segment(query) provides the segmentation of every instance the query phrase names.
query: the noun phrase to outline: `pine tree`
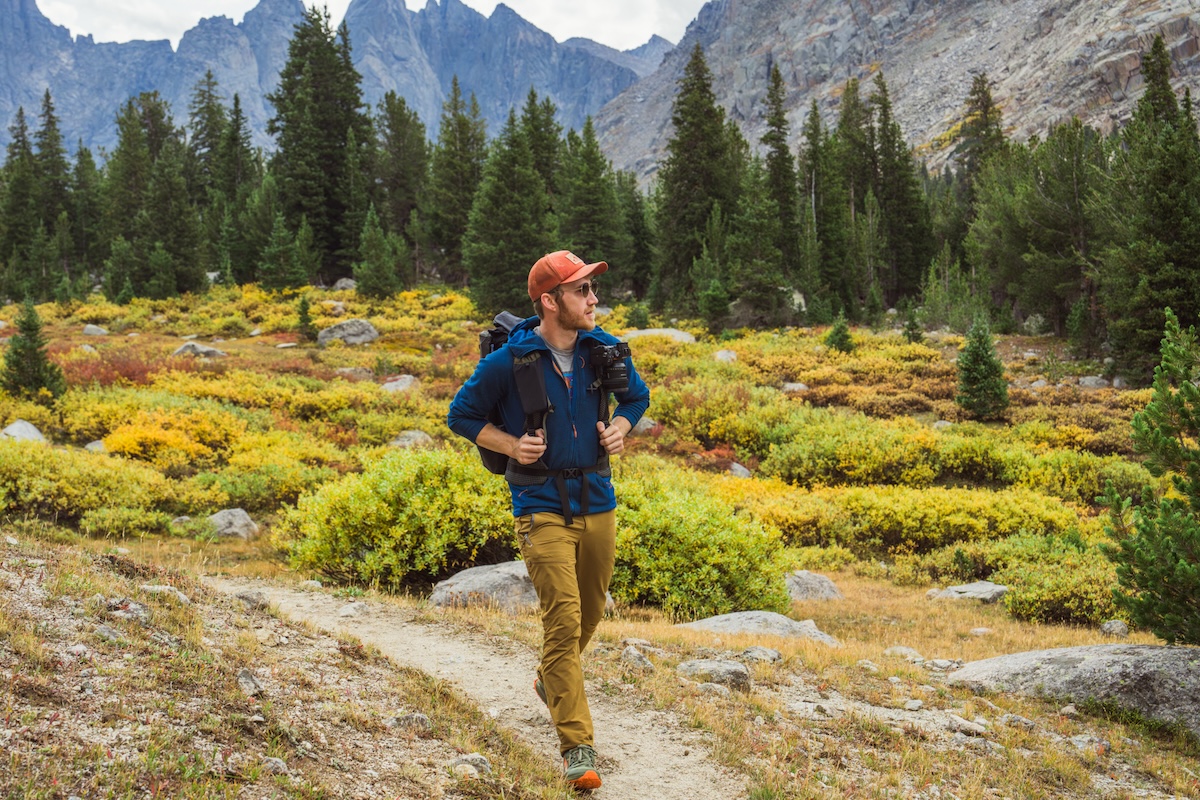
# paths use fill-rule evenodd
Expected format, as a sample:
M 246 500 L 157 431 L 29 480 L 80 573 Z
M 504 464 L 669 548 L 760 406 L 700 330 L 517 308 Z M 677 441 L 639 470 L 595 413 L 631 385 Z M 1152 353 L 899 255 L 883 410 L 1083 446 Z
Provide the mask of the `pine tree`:
M 825 338 L 825 345 L 831 349 L 846 353 L 854 352 L 855 346 L 851 336 L 847 319 L 844 313 L 840 313 Z
M 235 94 L 225 127 L 221 133 L 214 162 L 213 186 L 224 195 L 227 201 L 237 204 L 252 190 L 259 179 L 257 160 L 251 145 L 249 126 L 241 105 L 240 96 Z
M 446 282 L 455 283 L 466 277 L 463 265 L 463 238 L 466 233 L 473 202 L 483 176 L 483 166 L 487 155 L 486 129 L 475 96 L 471 95 L 469 103 L 463 99 L 457 76 L 453 77 L 449 96 L 443 105 L 437 143 L 433 151 L 427 199 L 423 216 L 428 222 L 432 247 L 441 253 L 441 276 Z
M 590 115 L 586 120 L 576 150 L 572 154 L 569 168 L 565 167 L 562 194 L 558 211 L 558 237 L 563 247 L 590 261 L 617 258 L 616 250 L 624 233 L 619 202 L 610 162 L 604 157 L 597 140 Z
M 495 142 L 484 170 L 484 176 L 471 211 L 469 225 L 463 240 L 463 263 L 469 274 L 471 293 L 478 307 L 485 309 L 528 309 L 530 301 L 526 289 L 528 271 L 537 259 L 552 249 L 543 180 L 534 167 L 533 158 L 514 112 L 510 111 L 507 123 Z
M 726 287 L 731 298 L 736 299 L 739 311 L 737 325 L 771 326 L 785 324 L 789 305 L 784 289 L 786 281 L 782 255 L 777 245 L 780 240 L 780 215 L 770 188 L 770 176 L 761 159 L 754 157 L 743 175 L 742 202 L 730 221 L 730 230 L 725 242 Z
M 846 83 L 840 102 L 838 125 L 833 138 L 834 159 L 843 178 L 849 203 L 851 224 L 857 224 L 857 216 L 863 210 L 867 193 L 873 189 L 878 196 L 879 168 L 874 125 L 875 103 L 868 105 L 861 100 L 859 80 L 851 77 Z
M 1155 477 L 1168 477 L 1174 494 L 1153 494 L 1147 489 L 1139 506 L 1130 513 L 1131 500 L 1120 497 L 1110 482 L 1105 498 L 1110 510 L 1109 534 L 1115 539 L 1115 546 L 1105 546 L 1106 555 L 1115 563 L 1119 587 L 1113 597 L 1135 625 L 1146 628 L 1170 644 L 1200 645 L 1200 519 L 1200 449 L 1195 444 L 1200 435 L 1200 392 L 1193 380 L 1200 366 L 1200 346 L 1194 325 L 1183 331 L 1171 309 L 1165 309 L 1165 333 L 1161 347 L 1161 363 L 1155 368 L 1152 401 L 1133 417 L 1132 426 L 1135 451 L 1146 458 L 1145 465 Z
M 654 235 L 650 223 L 651 215 L 647 198 L 638 187 L 636 176 L 629 172 L 619 171 L 614 175 L 614 187 L 621 213 L 621 225 L 624 235 L 617 248 L 617 254 L 612 257 L 613 262 L 621 265 L 621 284 L 640 299 L 646 297 L 652 276 Z
M 33 137 L 36 150 L 35 163 L 38 186 L 38 202 L 41 222 L 49 228 L 54 225 L 60 214 L 70 209 L 70 170 L 51 96 L 49 89 L 44 92 L 40 117 L 41 125 Z
M 701 45 L 697 42 L 686 65 L 672 109 L 673 134 L 667 145 L 667 156 L 659 172 L 659 201 L 656 208 L 659 251 L 650 294 L 652 304 L 659 309 L 670 307 L 686 313 L 695 310 L 700 287 L 692 280 L 692 268 L 703 247 L 702 234 L 716 204 L 727 210 L 736 209 L 736 175 L 731 174 L 730 135 L 726 129 L 724 112 L 716 103 L 711 77 Z
M 536 91 L 531 87 L 520 117 L 520 127 L 529 145 L 535 169 L 543 179 L 548 202 L 552 211 L 557 210 L 555 199 L 557 191 L 557 180 L 561 162 L 562 136 L 562 127 L 556 120 L 557 108 L 548 96 L 539 101 Z
M 170 258 L 172 277 L 161 281 L 156 285 L 175 287 L 168 297 L 176 293 L 201 292 L 208 288 L 206 272 L 209 265 L 202 261 L 200 220 L 196 209 L 189 199 L 184 172 L 186 155 L 185 145 L 176 138 L 164 142 L 158 159 L 154 162 L 145 196 L 145 206 L 134 221 L 135 246 L 146 248 L 161 246 Z M 156 279 L 151 268 L 150 273 L 142 275 L 139 282 L 148 284 Z
M 1007 385 L 1004 376 L 1004 367 L 996 352 L 990 330 L 985 318 L 979 316 L 968 332 L 966 345 L 957 358 L 958 381 L 958 393 L 955 399 L 956 404 L 972 417 L 981 420 L 996 419 L 1002 416 L 1009 404 Z
M 846 265 L 848 253 L 850 224 L 848 194 L 838 169 L 834 143 L 822 124 L 817 104 L 814 99 L 803 129 L 800 171 L 807 213 L 810 217 L 812 242 L 807 249 L 810 259 L 815 258 L 815 285 L 800 285 L 814 298 L 823 293 L 830 302 L 830 307 L 854 314 L 856 305 L 855 292 L 847 278 Z
M 114 303 L 127 304 L 132 297 L 132 281 L 134 273 L 137 267 L 131 244 L 122 236 L 118 236 L 111 244 L 111 253 L 104 263 L 104 273 L 102 285 L 105 296 Z M 121 300 L 125 287 L 129 287 L 129 296 Z
M 104 186 L 105 238 L 110 241 L 120 235 L 130 242 L 134 239 L 133 222 L 144 205 L 146 192 L 150 182 L 153 162 L 147 132 L 142 123 L 142 115 L 137 101 L 131 98 L 122 108 L 116 119 L 118 142 L 107 162 Z
M 313 233 L 306 217 L 302 217 L 299 228 L 296 233 L 294 244 L 294 255 L 295 285 L 302 285 L 315 279 L 320 268 L 319 254 L 315 249 Z
M 237 237 L 231 248 L 234 275 L 238 283 L 250 283 L 258 280 L 257 267 L 270 240 L 275 227 L 275 219 L 283 210 L 274 174 L 268 171 L 258 186 L 251 192 L 242 211 L 238 216 Z
M 258 281 L 264 289 L 278 290 L 304 285 L 300 280 L 295 261 L 295 250 L 293 237 L 287 226 L 283 212 L 277 212 L 274 220 L 270 237 L 263 251 L 257 267 Z
M 3 172 L 5 191 L 3 195 L 3 212 L 0 216 L 0 261 L 7 262 L 3 290 L 9 297 L 26 295 L 29 277 L 23 267 L 40 220 L 38 205 L 37 169 L 23 109 L 19 107 L 13 123 L 9 128 L 10 140 Z
M 370 206 L 368 210 L 360 238 L 359 260 L 354 264 L 353 273 L 357 294 L 374 299 L 386 299 L 397 291 L 400 284 L 396 269 L 396 256 L 392 242 L 380 226 L 374 207 Z
M 267 124 L 267 132 L 277 137 L 277 150 L 271 164 L 276 175 L 285 216 L 292 227 L 298 226 L 301 216 L 307 216 L 322 257 L 323 270 L 335 274 L 348 268 L 346 235 L 357 236 L 357 230 L 348 231 L 345 220 L 347 198 L 355 194 L 351 182 L 362 178 L 347 174 L 347 150 L 351 135 L 359 146 L 371 141 L 371 123 L 361 100 L 360 77 L 351 62 L 348 30 L 344 24 L 334 33 L 327 9 L 307 9 L 289 44 L 288 53 L 277 90 L 267 96 L 276 111 Z
M 962 200 L 969 213 L 974 204 L 973 182 L 987 161 L 1005 147 L 1006 143 L 1002 125 L 1002 113 L 991 92 L 991 83 L 986 73 L 975 74 L 966 102 L 965 118 L 960 129 L 959 139 L 955 152 L 961 166 L 961 180 L 959 184 Z
M 188 145 L 189 169 L 189 181 L 193 202 L 208 205 L 208 191 L 218 188 L 219 164 L 221 143 L 228 126 L 227 115 L 218 90 L 218 83 L 210 69 L 205 74 L 193 88 L 189 104 L 189 126 L 190 135 Z
M 3 373 L 0 377 L 0 385 L 12 396 L 29 398 L 48 404 L 66 391 L 66 382 L 61 368 L 49 360 L 45 350 L 47 342 L 42 332 L 42 323 L 32 300 L 26 299 L 16 320 L 17 332 L 13 336 L 5 353 Z
M 347 135 L 345 154 L 344 180 L 340 189 L 343 214 L 339 229 L 339 233 L 342 251 L 338 254 L 343 262 L 352 263 L 359 257 L 360 242 L 368 210 L 372 206 L 367 165 L 372 157 L 367 142 L 361 146 L 354 131 L 350 130 Z
M 300 336 L 302 340 L 311 342 L 317 340 L 318 336 L 318 331 L 311 316 L 310 306 L 310 302 L 307 294 L 302 294 L 298 302 L 297 317 L 297 332 Z
M 378 106 L 376 125 L 378 132 L 378 172 L 381 197 L 379 212 L 382 226 L 393 232 L 403 232 L 407 230 L 413 211 L 417 208 L 426 185 L 430 156 L 425 127 L 415 110 L 408 107 L 404 99 L 389 90 Z
M 80 144 L 76 151 L 75 165 L 72 174 L 71 187 L 72 211 L 71 215 L 74 244 L 73 257 L 89 269 L 95 269 L 102 263 L 108 244 L 103 238 L 103 213 L 101 177 L 90 150 Z
M 801 273 L 799 197 L 797 192 L 798 180 L 795 161 L 789 149 L 789 126 L 785 111 L 785 89 L 782 77 L 777 65 L 773 64 L 768 91 L 767 132 L 759 139 L 767 149 L 765 162 L 767 175 L 766 189 L 774 203 L 778 218 L 774 244 L 780 254 L 782 275 L 787 281 L 795 282 Z

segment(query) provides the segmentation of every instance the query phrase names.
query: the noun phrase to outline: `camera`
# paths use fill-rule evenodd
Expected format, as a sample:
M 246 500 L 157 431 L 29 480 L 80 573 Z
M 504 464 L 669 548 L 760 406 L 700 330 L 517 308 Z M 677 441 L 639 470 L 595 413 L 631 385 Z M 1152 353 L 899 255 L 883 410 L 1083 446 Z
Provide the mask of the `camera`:
M 591 366 L 596 370 L 600 387 L 606 392 L 625 392 L 629 386 L 629 371 L 625 359 L 631 356 L 631 351 L 629 345 L 625 343 L 618 343 L 614 345 L 593 345 L 590 360 Z

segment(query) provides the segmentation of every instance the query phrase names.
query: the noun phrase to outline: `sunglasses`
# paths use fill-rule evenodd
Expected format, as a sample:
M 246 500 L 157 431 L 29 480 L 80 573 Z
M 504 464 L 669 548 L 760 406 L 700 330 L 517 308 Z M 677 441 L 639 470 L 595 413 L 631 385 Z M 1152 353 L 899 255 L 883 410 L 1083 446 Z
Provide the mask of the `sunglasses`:
M 570 292 L 578 293 L 582 297 L 586 299 L 591 293 L 595 293 L 598 298 L 600 287 L 598 281 L 592 280 L 593 281 L 583 283 L 573 289 L 567 290 L 560 286 L 554 290 L 559 293 Z

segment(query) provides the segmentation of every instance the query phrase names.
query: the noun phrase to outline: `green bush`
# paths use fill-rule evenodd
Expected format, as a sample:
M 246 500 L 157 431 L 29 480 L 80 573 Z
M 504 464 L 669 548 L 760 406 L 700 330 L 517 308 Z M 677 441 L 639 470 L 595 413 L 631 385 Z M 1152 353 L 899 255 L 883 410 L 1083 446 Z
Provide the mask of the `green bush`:
M 122 538 L 167 532 L 171 517 L 165 513 L 143 509 L 109 507 L 90 510 L 82 515 L 79 525 L 81 531 L 87 535 Z
M 481 551 L 488 550 L 493 562 L 511 558 L 517 547 L 507 483 L 485 470 L 473 450 L 395 450 L 362 472 L 325 485 L 312 494 L 301 497 L 296 507 L 289 511 L 276 533 L 295 567 L 321 573 L 337 580 L 370 583 L 393 590 L 411 574 L 435 578 L 449 571 L 474 565 Z
M 612 594 L 617 600 L 655 604 L 677 619 L 691 619 L 742 610 L 786 610 L 789 605 L 782 573 L 780 534 L 736 512 L 733 506 L 709 495 L 703 478 L 656 459 L 642 458 L 623 461 L 618 475 L 617 548 Z
M 991 580 L 1010 587 L 1003 599 L 1006 609 L 1016 618 L 1033 622 L 1096 625 L 1121 615 L 1114 601 L 1113 590 L 1116 586 L 1116 572 L 1099 551 L 1093 549 L 1087 552 L 1068 553 L 1053 565 L 1042 563 L 1016 565 L 996 573 Z

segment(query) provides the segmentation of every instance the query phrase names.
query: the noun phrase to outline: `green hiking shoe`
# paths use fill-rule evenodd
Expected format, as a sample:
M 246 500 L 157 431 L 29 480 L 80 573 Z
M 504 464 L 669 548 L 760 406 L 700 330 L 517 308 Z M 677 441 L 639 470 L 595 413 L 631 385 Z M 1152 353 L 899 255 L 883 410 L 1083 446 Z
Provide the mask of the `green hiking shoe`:
M 534 687 L 536 693 L 542 702 L 548 707 L 548 702 L 543 681 L 539 678 L 535 678 Z
M 596 754 L 594 748 L 588 745 L 580 745 L 563 753 L 564 776 L 567 783 L 577 790 L 593 790 L 601 787 L 601 780 L 596 769 Z

